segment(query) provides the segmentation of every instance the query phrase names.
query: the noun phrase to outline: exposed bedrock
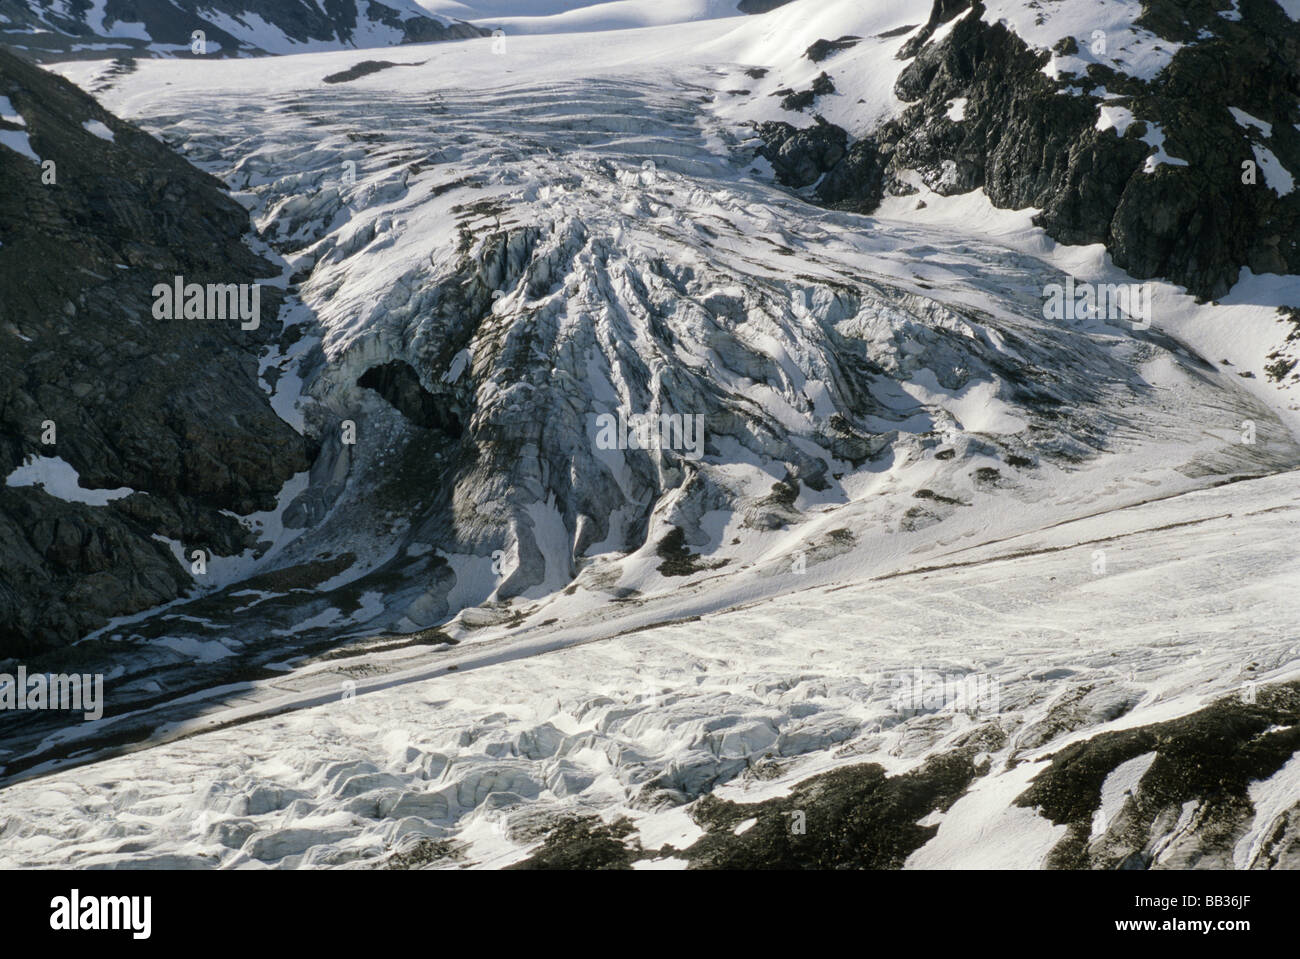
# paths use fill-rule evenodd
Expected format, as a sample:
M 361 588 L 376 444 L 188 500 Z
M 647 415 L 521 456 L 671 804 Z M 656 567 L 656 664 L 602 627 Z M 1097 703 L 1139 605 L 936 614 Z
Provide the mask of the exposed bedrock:
M 282 292 L 263 285 L 258 329 L 241 329 L 240 319 L 155 319 L 153 287 L 182 275 L 187 282 L 258 285 L 278 271 L 243 244 L 249 228 L 247 212 L 225 195 L 220 184 L 132 125 L 116 118 L 71 84 L 0 49 L 0 93 L 15 106 L 39 163 L 11 149 L 0 149 L 0 245 L 0 472 L 6 476 L 33 457 L 61 459 L 77 471 L 81 488 L 138 491 L 100 507 L 65 501 L 35 487 L 0 487 L 0 658 L 66 644 L 115 617 L 173 600 L 190 585 L 190 577 L 155 535 L 226 554 L 255 546 L 255 537 L 223 510 L 240 515 L 271 508 L 284 481 L 310 463 L 311 445 L 275 414 L 257 377 L 259 353 L 274 340 Z M 112 133 L 112 142 L 85 129 L 93 120 Z M 45 161 L 53 161 L 55 182 L 47 182 Z
M 951 195 L 982 188 L 999 208 L 1040 208 L 1036 221 L 1055 239 L 1070 244 L 1104 243 L 1118 265 L 1139 278 L 1168 278 L 1206 299 L 1224 295 L 1245 266 L 1256 273 L 1300 272 L 1300 193 L 1269 184 L 1259 168 L 1262 147 L 1289 170 L 1300 170 L 1300 27 L 1271 0 L 1251 2 L 1249 15 L 1231 21 L 1219 16 L 1214 4 L 1146 2 L 1138 25 L 1179 47 L 1164 70 L 1145 80 L 1090 62 L 1086 75 L 1061 71 L 1054 79 L 1043 70 L 1055 56 L 1077 53 L 1079 43 L 1068 37 L 1053 51 L 1035 50 L 1003 25 L 986 23 L 981 2 L 937 0 L 930 23 L 901 52 L 910 61 L 899 75 L 894 92 L 908 105 L 902 115 L 854 140 L 820 118 L 803 130 L 781 123 L 762 124 L 757 130 L 781 181 L 837 208 L 870 212 L 886 190 L 907 193 L 912 172 L 936 193 Z M 1098 124 L 1102 105 L 1132 113 L 1132 122 Z M 1236 121 L 1230 106 L 1265 122 L 1269 131 Z M 929 40 L 934 26 L 959 18 L 939 41 Z M 961 118 L 950 116 L 952 102 L 965 100 Z

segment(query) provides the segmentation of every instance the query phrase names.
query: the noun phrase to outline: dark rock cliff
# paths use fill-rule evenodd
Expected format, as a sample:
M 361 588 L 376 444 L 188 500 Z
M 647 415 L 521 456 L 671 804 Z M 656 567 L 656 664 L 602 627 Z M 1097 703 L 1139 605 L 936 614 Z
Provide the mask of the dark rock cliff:
M 1258 162 L 1262 147 L 1290 171 L 1300 170 L 1300 29 L 1272 0 L 1240 0 L 1240 20 L 1219 16 L 1231 6 L 1227 2 L 1146 0 L 1138 25 L 1179 47 L 1166 67 L 1149 80 L 1126 75 L 1098 63 L 1087 64 L 1086 75 L 1063 73 L 1055 80 L 1042 71 L 1053 52 L 1033 49 L 1003 25 L 983 22 L 984 5 L 976 0 L 936 0 L 930 20 L 900 51 L 908 60 L 894 91 L 908 106 L 902 115 L 850 144 L 842 131 L 823 123 L 802 131 L 783 123 L 762 125 L 763 152 L 787 186 L 812 187 L 815 198 L 831 206 L 868 213 L 887 191 L 908 192 L 898 174 L 916 170 L 927 187 L 946 196 L 982 188 L 997 207 L 1041 209 L 1036 221 L 1055 239 L 1069 244 L 1104 243 L 1117 264 L 1138 278 L 1168 278 L 1206 300 L 1221 296 L 1236 282 L 1243 266 L 1257 273 L 1300 273 L 1300 193 L 1271 187 Z M 1122 131 L 1096 128 L 1101 105 L 1129 111 L 1135 119 Z M 1150 163 L 1160 134 L 1167 154 L 1183 163 Z M 1266 122 L 1268 129 L 1238 122 L 1230 106 Z M 930 41 L 934 27 L 961 18 L 940 41 Z M 950 119 L 949 103 L 965 98 L 964 118 Z M 1065 37 L 1055 53 L 1073 54 L 1079 41 Z M 827 73 L 835 76 L 835 50 L 825 50 Z M 1256 166 L 1252 183 L 1245 167 Z
M 189 575 L 155 534 L 225 554 L 256 546 L 250 534 L 231 516 L 271 508 L 284 481 L 310 464 L 307 442 L 273 412 L 258 378 L 258 354 L 277 335 L 280 292 L 262 285 L 259 329 L 245 331 L 238 320 L 154 319 L 152 287 L 181 274 L 187 282 L 251 284 L 279 272 L 243 244 L 249 217 L 217 184 L 146 134 L 109 114 L 72 85 L 0 49 L 0 97 L 6 97 L 25 123 L 0 123 L 0 129 L 24 134 L 40 162 L 0 146 L 0 429 L 0 473 L 7 477 L 30 457 L 60 458 L 77 470 L 81 487 L 140 491 L 100 507 L 64 501 L 35 486 L 0 488 L 0 658 L 70 642 L 112 618 L 174 599 L 190 585 Z M 111 141 L 84 128 L 96 120 L 112 133 Z

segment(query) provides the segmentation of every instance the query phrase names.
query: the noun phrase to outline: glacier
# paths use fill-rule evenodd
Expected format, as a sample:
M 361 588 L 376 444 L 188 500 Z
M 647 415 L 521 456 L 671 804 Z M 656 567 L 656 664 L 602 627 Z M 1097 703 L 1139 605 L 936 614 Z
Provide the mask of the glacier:
M 117 710 L 92 728 L 38 725 L 5 740 L 1 865 L 261 867 L 521 864 L 547 846 L 557 821 L 614 834 L 634 869 L 733 863 L 768 847 L 770 818 L 815 781 L 851 790 L 853 774 L 932 787 L 916 846 L 871 864 L 916 868 L 1041 867 L 1073 854 L 1094 865 L 1126 861 L 1134 821 L 1148 832 L 1155 866 L 1295 864 L 1292 767 L 1250 781 L 1253 807 L 1224 842 L 1186 825 L 1195 811 L 1219 815 L 1204 795 L 1171 821 L 1125 798 L 1150 750 L 1116 762 L 1083 823 L 1021 800 L 1066 747 L 1178 722 L 1258 696 L 1284 728 L 1300 677 L 1295 591 L 1299 411 L 1293 388 L 1243 376 L 1278 337 L 1269 277 L 1246 277 L 1234 296 L 1203 304 L 1172 283 L 1148 281 L 1151 328 L 1120 318 L 1044 315 L 1043 292 L 1060 283 L 1130 284 L 1100 246 L 1059 246 L 1032 224 L 1033 210 L 996 210 L 980 192 L 944 197 L 919 182 L 869 216 L 817 206 L 776 182 L 755 131 L 777 105 L 737 95 L 754 66 L 871 23 L 852 55 L 883 70 L 929 2 L 855 13 L 841 2 L 791 35 L 760 16 L 610 31 L 511 36 L 498 54 L 490 37 L 389 52 L 397 63 L 341 81 L 360 55 L 336 51 L 254 61 L 150 61 L 123 75 L 88 61 L 57 69 L 224 182 L 249 212 L 262 250 L 282 265 L 286 303 L 258 375 L 281 416 L 320 445 L 320 457 L 254 524 L 266 547 L 182 600 L 111 624 L 94 635 Z M 702 416 L 702 456 L 675 442 L 598 443 L 602 422 Z M 997 690 L 997 712 L 898 698 L 899 677 L 920 671 L 956 684 L 975 679 Z M 872 76 L 870 112 L 897 110 Z M 935 777 L 944 761 L 965 769 L 958 788 Z

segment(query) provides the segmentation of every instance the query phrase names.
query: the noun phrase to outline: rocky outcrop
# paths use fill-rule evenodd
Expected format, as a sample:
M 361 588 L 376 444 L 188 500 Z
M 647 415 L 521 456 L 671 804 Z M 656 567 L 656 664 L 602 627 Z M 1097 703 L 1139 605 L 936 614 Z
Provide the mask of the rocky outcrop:
M 1074 57 L 1089 38 L 1063 37 L 1053 50 L 1034 49 L 1004 24 L 985 22 L 982 2 L 936 0 L 930 21 L 900 51 L 910 61 L 898 77 L 894 93 L 908 105 L 902 114 L 831 157 L 823 144 L 843 142 L 819 120 L 811 129 L 761 129 L 766 155 L 787 185 L 804 186 L 823 175 L 815 197 L 837 208 L 870 211 L 886 189 L 907 193 L 906 174 L 916 173 L 929 189 L 947 196 L 981 188 L 999 208 L 1040 208 L 1036 222 L 1058 241 L 1074 244 L 1104 243 L 1118 265 L 1139 278 L 1169 278 L 1203 298 L 1219 298 L 1235 283 L 1243 267 L 1258 273 L 1300 272 L 1300 194 L 1291 189 L 1291 174 L 1300 172 L 1300 27 L 1271 0 L 1246 1 L 1239 19 L 1226 18 L 1210 3 L 1189 5 L 1148 0 L 1137 23 L 1175 51 L 1164 69 L 1144 78 Z M 941 40 L 930 39 L 946 23 Z
M 0 658 L 70 642 L 109 619 L 173 599 L 190 585 L 189 574 L 157 536 L 228 554 L 255 546 L 254 538 L 232 515 L 273 508 L 284 481 L 310 464 L 307 442 L 273 412 L 258 376 L 258 356 L 278 335 L 279 290 L 261 285 L 260 326 L 245 330 L 236 319 L 156 319 L 153 288 L 181 276 L 188 282 L 255 285 L 279 272 L 244 245 L 248 213 L 223 193 L 218 182 L 191 167 L 150 136 L 111 115 L 70 84 L 0 50 L 0 90 L 22 122 L 0 123 L 2 130 L 24 137 L 30 155 L 0 146 L 0 340 L 0 473 L 7 477 L 34 457 L 61 460 L 76 471 L 81 489 L 135 490 L 102 506 L 70 501 L 37 486 L 0 486 Z
M 1300 804 L 1284 802 L 1276 808 L 1260 807 L 1261 797 L 1253 792 L 1294 760 L 1300 745 L 1300 685 L 1290 683 L 1261 687 L 1250 701 L 1232 696 L 1179 719 L 1102 734 L 1061 748 L 1015 804 L 1032 809 L 1069 830 L 1047 857 L 1047 868 L 1139 869 L 1162 868 L 1294 868 L 1300 861 Z M 1131 785 L 1119 797 L 1108 797 L 1107 785 L 1122 767 Z
M 789 3 L 792 0 L 740 0 L 737 7 L 740 13 L 752 15 L 769 12 Z
M 804 55 L 814 63 L 819 63 L 839 51 L 852 48 L 862 39 L 851 35 L 847 35 L 834 40 L 821 39 L 809 46 Z
M 763 142 L 760 152 L 772 165 L 780 183 L 793 188 L 803 188 L 816 182 L 828 172 L 837 168 L 846 155 L 848 138 L 845 131 L 817 116 L 812 127 L 799 129 L 786 122 L 772 121 L 759 124 L 756 131 Z

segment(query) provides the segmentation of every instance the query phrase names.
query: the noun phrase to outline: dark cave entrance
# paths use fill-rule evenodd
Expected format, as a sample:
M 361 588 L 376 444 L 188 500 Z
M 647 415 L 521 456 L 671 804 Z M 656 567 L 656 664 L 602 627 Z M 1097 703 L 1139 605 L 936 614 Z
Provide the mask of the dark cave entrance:
M 459 415 L 451 408 L 447 401 L 426 390 L 421 383 L 418 374 L 407 362 L 395 360 L 370 368 L 357 379 L 357 385 L 377 392 L 415 425 L 428 429 L 436 429 L 454 438 L 460 438 L 463 430 Z

